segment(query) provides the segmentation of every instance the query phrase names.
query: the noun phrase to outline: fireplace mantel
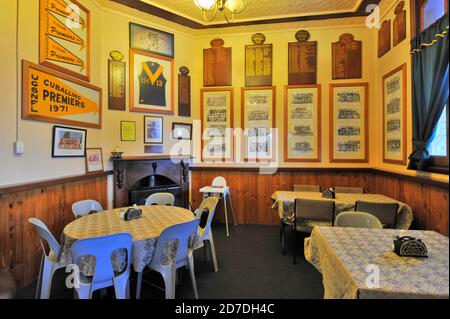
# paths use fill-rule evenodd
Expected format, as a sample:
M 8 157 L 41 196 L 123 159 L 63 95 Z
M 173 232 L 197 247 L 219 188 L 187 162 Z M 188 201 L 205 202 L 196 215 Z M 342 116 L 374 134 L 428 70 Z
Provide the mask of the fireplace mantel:
M 181 187 L 181 198 L 177 200 L 180 207 L 189 208 L 189 167 L 190 157 L 172 157 L 169 155 L 159 155 L 157 156 L 128 156 L 117 159 L 112 159 L 114 170 L 114 207 L 123 207 L 131 205 L 130 193 L 138 182 L 152 175 L 161 175 L 169 179 Z

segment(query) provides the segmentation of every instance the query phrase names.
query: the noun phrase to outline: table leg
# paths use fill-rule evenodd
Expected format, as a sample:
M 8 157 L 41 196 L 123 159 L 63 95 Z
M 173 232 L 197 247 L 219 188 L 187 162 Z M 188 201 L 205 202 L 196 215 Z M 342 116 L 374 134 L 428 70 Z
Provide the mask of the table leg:
M 227 237 L 229 236 L 228 221 L 226 200 L 226 196 L 223 196 L 224 210 L 225 215 L 226 231 Z

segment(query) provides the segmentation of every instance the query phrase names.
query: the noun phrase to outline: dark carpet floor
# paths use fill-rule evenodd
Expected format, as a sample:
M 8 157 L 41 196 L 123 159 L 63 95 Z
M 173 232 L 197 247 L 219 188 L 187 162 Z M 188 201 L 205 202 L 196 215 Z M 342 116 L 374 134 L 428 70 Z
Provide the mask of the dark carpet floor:
M 226 237 L 224 224 L 213 225 L 213 230 L 219 267 L 219 271 L 215 274 L 211 261 L 205 259 L 204 250 L 200 249 L 195 252 L 195 269 L 198 288 L 200 298 L 211 299 L 252 299 L 256 298 L 269 299 L 314 299 L 323 297 L 322 279 L 320 273 L 304 259 L 302 248 L 299 249 L 297 264 L 293 265 L 292 246 L 288 246 L 286 255 L 282 255 L 279 237 L 279 226 L 246 225 L 230 226 L 230 237 Z M 55 274 L 52 289 L 52 298 L 63 299 L 73 298 L 74 292 L 65 287 L 65 277 L 64 268 Z M 193 293 L 187 271 L 183 271 L 181 282 L 176 291 L 176 298 L 193 298 Z M 143 283 L 141 298 L 163 299 L 165 293 Z M 34 298 L 36 282 L 17 292 L 15 298 Z M 163 287 L 163 282 L 158 273 L 149 272 L 144 275 L 144 279 Z M 102 297 L 99 292 L 94 293 L 94 298 L 112 298 L 114 294 L 112 289 L 108 288 L 107 294 Z M 133 298 L 135 293 L 135 274 L 133 273 L 131 283 L 131 293 Z M 293 242 L 289 236 L 287 241 Z

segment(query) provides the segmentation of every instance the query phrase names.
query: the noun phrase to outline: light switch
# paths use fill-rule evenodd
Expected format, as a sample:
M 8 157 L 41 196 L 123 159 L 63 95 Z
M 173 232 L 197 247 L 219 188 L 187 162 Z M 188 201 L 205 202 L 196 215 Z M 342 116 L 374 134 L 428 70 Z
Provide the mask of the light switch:
M 16 141 L 15 144 L 15 153 L 19 155 L 24 153 L 24 142 L 22 141 Z

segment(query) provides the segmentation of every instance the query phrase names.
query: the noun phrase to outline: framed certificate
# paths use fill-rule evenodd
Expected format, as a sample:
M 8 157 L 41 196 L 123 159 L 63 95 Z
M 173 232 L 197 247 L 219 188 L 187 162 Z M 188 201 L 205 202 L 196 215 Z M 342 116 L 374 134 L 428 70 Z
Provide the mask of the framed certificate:
M 266 87 L 241 88 L 241 112 L 242 128 L 244 131 L 243 142 L 243 153 L 246 161 L 275 160 L 276 142 L 276 136 L 274 128 L 276 127 L 275 106 L 276 102 L 276 92 L 275 87 L 270 86 Z
M 233 88 L 209 89 L 201 89 L 201 106 L 202 160 L 209 161 L 231 161 L 233 158 L 232 146 L 233 148 L 233 108 L 234 92 Z
M 319 162 L 321 158 L 320 142 L 321 134 L 321 85 L 295 85 L 293 86 L 285 86 L 285 122 L 284 127 L 285 131 L 284 138 L 284 157 L 286 162 Z
M 407 152 L 405 143 L 406 139 L 406 64 L 402 65 L 383 76 L 383 161 L 387 163 L 406 165 L 406 160 Z
M 134 121 L 121 121 L 120 123 L 121 137 L 121 141 L 136 141 L 136 122 Z
M 350 83 L 348 84 L 330 84 L 330 162 L 359 162 L 364 163 L 368 162 L 368 83 Z
M 174 79 L 173 58 L 161 56 L 146 52 L 130 49 L 130 111 L 147 112 L 152 113 L 173 114 L 174 106 Z

